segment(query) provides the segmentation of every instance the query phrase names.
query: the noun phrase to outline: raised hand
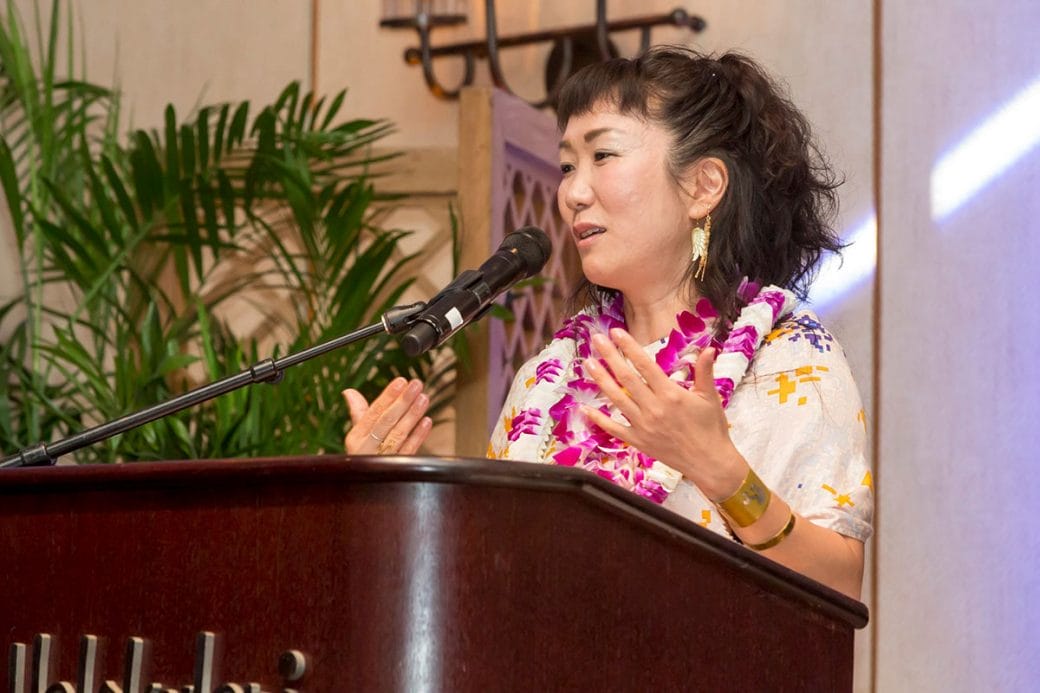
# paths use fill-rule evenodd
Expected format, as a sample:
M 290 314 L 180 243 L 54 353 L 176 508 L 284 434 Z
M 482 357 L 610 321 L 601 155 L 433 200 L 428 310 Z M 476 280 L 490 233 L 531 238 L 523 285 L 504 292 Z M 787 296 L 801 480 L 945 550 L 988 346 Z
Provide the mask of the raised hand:
M 747 471 L 747 465 L 731 441 L 720 397 L 714 387 L 713 368 L 715 349 L 704 349 L 695 363 L 695 386 L 689 390 L 669 378 L 631 335 L 620 328 L 610 330 L 610 340 L 604 335 L 596 335 L 591 343 L 602 359 L 600 364 L 595 357 L 584 360 L 584 366 L 606 397 L 610 399 L 627 421 L 627 425 L 589 407 L 583 407 L 582 411 L 589 420 L 607 432 L 680 472 L 699 487 L 709 499 L 725 498 L 739 486 Z
M 417 380 L 408 381 L 400 377 L 392 381 L 370 405 L 358 390 L 348 389 L 343 391 L 353 424 L 344 441 L 346 452 L 351 455 L 392 454 L 412 455 L 416 453 L 432 429 L 432 420 L 424 415 L 429 405 L 429 397 L 422 392 L 423 384 Z

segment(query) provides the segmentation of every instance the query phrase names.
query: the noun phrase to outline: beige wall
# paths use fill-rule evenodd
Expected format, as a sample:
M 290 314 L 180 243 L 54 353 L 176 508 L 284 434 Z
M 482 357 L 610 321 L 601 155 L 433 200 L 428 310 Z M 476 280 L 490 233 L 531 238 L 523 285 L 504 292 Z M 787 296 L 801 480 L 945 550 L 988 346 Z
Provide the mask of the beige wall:
M 1040 368 L 1034 355 L 1040 324 L 1036 301 L 1040 247 L 1040 54 L 1037 48 L 1040 5 L 1032 0 L 1004 0 L 984 6 L 964 0 L 884 4 L 881 226 L 881 504 L 879 597 L 874 616 L 880 636 L 877 655 L 880 690 L 977 691 L 1026 691 L 1040 688 L 1040 535 L 1035 504 L 1040 492 L 1037 462 L 1040 457 Z M 940 161 L 951 151 L 963 156 L 940 185 L 932 183 Z M 960 147 L 965 142 L 978 142 L 977 150 Z
M 310 62 L 310 3 L 275 0 L 212 0 L 205 2 L 166 2 L 162 0 L 91 0 L 67 4 L 73 8 L 77 35 L 76 74 L 80 76 L 85 65 L 87 79 L 103 85 L 117 86 L 124 95 L 124 129 L 161 126 L 165 105 L 173 103 L 182 119 L 201 104 L 247 99 L 269 104 L 291 79 L 307 81 Z M 0 219 L 0 302 L 14 295 L 20 285 L 17 272 L 16 247 L 7 217 Z M 34 0 L 17 0 L 14 5 L 31 31 Z M 51 3 L 39 2 L 45 16 Z
M 166 2 L 162 0 L 92 0 L 76 3 L 88 48 L 86 52 L 88 75 L 97 82 L 118 84 L 127 97 L 131 124 L 135 127 L 151 127 L 161 122 L 166 103 L 173 103 L 182 115 L 200 104 L 248 99 L 268 104 L 290 80 L 301 80 L 308 87 L 311 39 L 310 3 L 278 0 L 210 0 L 203 2 Z

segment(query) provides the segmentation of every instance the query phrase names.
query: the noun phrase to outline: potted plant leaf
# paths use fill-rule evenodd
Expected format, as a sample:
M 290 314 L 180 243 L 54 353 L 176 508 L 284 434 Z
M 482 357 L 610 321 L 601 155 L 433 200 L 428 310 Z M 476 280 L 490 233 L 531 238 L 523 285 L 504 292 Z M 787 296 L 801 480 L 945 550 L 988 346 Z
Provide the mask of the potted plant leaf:
M 389 199 L 377 191 L 373 166 L 388 158 L 372 156 L 371 147 L 392 130 L 385 120 L 338 120 L 345 91 L 328 100 L 301 93 L 298 83 L 289 84 L 273 103 L 257 108 L 247 102 L 203 107 L 183 120 L 168 106 L 162 128 L 121 136 L 119 94 L 82 78 L 59 77 L 59 26 L 70 19 L 64 4 L 54 0 L 45 37 L 33 52 L 12 2 L 0 24 L 0 176 L 17 248 L 19 292 L 0 306 L 0 451 L 7 455 L 36 442 L 47 442 L 158 402 L 205 382 L 235 373 L 267 356 L 286 355 L 372 322 L 398 301 L 412 281 L 399 242 L 407 231 L 380 228 L 378 211 Z M 371 397 L 396 375 L 421 378 L 431 385 L 437 405 L 446 402 L 452 371 L 442 353 L 409 359 L 388 339 L 355 344 L 291 370 L 276 389 L 257 385 L 161 420 L 77 453 L 79 463 L 315 453 L 340 449 L 345 415 L 339 391 L 352 386 Z M 71 25 L 64 53 L 73 56 Z

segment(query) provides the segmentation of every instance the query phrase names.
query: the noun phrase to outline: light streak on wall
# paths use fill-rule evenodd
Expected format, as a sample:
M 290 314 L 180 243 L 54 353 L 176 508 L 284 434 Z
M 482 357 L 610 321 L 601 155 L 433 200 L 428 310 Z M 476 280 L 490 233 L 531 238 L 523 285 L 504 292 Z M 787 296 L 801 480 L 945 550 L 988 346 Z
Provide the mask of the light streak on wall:
M 1037 79 L 985 119 L 939 159 L 931 173 L 931 207 L 933 221 L 941 222 L 966 203 L 1020 159 L 1040 142 L 1040 79 Z
M 877 255 L 877 224 L 876 215 L 872 214 L 843 236 L 847 246 L 842 252 L 841 256 L 830 255 L 825 258 L 810 292 L 810 304 L 816 312 L 823 312 L 833 306 L 872 277 L 875 271 Z

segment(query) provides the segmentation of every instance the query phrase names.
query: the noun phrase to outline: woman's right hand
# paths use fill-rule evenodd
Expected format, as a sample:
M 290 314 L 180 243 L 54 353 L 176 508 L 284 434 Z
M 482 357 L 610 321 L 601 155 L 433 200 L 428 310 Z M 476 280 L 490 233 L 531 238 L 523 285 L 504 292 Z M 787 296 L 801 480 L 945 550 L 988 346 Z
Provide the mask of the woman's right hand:
M 343 393 L 351 416 L 352 426 L 345 438 L 345 448 L 348 455 L 396 454 L 407 455 L 415 454 L 432 429 L 432 420 L 424 415 L 429 405 L 429 397 L 422 392 L 423 384 L 418 380 L 407 381 L 401 376 L 392 381 L 370 405 L 361 393 L 353 389 L 345 389 Z

